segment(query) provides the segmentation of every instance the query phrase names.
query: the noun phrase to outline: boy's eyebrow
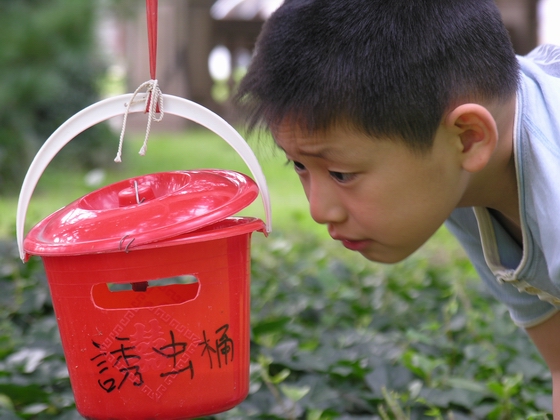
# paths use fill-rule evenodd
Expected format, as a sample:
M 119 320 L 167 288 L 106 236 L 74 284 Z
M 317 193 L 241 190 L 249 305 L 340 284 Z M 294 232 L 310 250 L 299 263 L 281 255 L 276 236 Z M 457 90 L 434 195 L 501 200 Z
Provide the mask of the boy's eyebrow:
M 330 155 L 334 154 L 328 150 L 322 150 L 318 152 L 300 151 L 297 153 L 303 156 L 320 158 L 327 159 Z M 287 154 L 287 152 L 280 146 L 276 143 L 276 146 L 285 153 Z
M 332 153 L 324 152 L 326 151 L 314 152 L 309 152 L 301 151 L 300 154 L 304 156 L 320 158 L 325 158 L 329 156 L 327 155 L 332 155 Z

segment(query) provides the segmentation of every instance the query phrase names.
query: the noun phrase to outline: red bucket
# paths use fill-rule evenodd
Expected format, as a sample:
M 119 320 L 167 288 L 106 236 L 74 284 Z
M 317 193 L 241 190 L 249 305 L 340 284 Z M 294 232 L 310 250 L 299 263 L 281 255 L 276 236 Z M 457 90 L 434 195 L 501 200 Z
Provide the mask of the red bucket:
M 193 418 L 225 411 L 240 403 L 247 395 L 249 386 L 250 276 L 250 240 L 252 232 L 269 230 L 263 221 L 257 218 L 232 216 L 259 196 L 259 186 L 250 178 L 237 172 L 220 170 L 170 172 L 150 175 L 119 182 L 91 193 L 47 217 L 30 231 L 20 249 L 22 256 L 40 255 L 44 263 L 78 412 L 88 419 L 176 419 Z M 24 193 L 24 205 L 18 212 L 18 242 L 27 206 Z M 22 188 L 29 197 L 29 188 Z

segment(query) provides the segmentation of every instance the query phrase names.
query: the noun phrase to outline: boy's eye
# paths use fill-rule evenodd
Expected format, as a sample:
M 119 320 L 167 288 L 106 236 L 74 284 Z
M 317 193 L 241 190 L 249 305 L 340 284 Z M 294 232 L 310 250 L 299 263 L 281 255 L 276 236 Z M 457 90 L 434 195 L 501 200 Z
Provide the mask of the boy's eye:
M 355 178 L 355 174 L 351 173 L 346 173 L 330 171 L 329 173 L 332 178 L 336 181 L 340 183 L 345 183 L 350 181 Z
M 305 170 L 306 169 L 304 165 L 301 163 L 296 161 L 292 161 L 294 168 L 296 172 L 301 172 Z

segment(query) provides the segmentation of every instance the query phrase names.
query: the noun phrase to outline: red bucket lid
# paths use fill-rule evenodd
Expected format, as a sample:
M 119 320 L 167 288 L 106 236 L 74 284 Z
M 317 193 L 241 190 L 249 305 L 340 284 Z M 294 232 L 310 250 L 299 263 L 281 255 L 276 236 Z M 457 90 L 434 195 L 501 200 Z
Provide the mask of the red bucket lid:
M 35 226 L 25 238 L 24 249 L 28 254 L 53 256 L 74 255 L 119 251 L 128 246 L 134 247 L 164 240 L 210 225 L 234 214 L 246 207 L 258 196 L 259 191 L 255 182 L 244 174 L 227 170 L 193 170 L 160 173 L 142 176 L 118 182 L 90 193 L 52 214 Z

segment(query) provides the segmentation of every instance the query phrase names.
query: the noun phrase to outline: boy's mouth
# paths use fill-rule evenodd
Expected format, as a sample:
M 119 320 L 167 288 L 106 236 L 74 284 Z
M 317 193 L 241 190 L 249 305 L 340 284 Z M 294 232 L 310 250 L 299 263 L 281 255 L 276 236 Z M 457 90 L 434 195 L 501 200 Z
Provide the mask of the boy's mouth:
M 370 243 L 372 241 L 366 240 L 356 240 L 358 241 L 350 240 L 343 240 L 341 241 L 343 245 L 343 246 L 350 250 L 355 251 L 361 251 L 365 249 Z
M 332 238 L 341 242 L 344 247 L 350 250 L 355 251 L 361 251 L 365 249 L 371 242 L 370 240 L 355 240 L 344 238 L 342 237 L 332 236 Z

